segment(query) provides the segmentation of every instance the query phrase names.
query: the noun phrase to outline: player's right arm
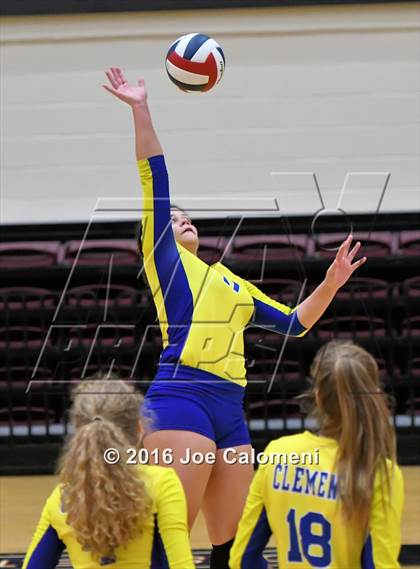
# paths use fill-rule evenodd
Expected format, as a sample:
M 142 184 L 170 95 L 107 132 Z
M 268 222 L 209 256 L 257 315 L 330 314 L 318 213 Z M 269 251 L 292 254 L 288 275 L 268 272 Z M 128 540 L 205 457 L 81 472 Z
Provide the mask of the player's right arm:
M 153 293 L 160 288 L 166 293 L 166 289 L 174 274 L 180 261 L 179 255 L 171 225 L 169 186 L 168 175 L 161 145 L 154 129 L 147 101 L 147 93 L 144 80 L 140 79 L 137 85 L 132 86 L 128 82 L 120 68 L 115 67 L 106 72 L 109 81 L 109 85 L 103 85 L 105 89 L 130 106 L 133 114 L 135 130 L 136 154 L 143 192 L 142 217 L 142 252 L 147 278 Z
M 40 519 L 25 557 L 22 569 L 56 569 L 61 555 L 65 547 L 64 543 L 60 539 L 56 531 L 51 524 L 51 518 L 50 511 L 53 506 L 53 497 L 58 490 L 56 489 L 52 495 L 48 499 L 43 509 Z
M 158 558 L 153 560 L 158 567 L 163 566 L 172 569 L 195 569 L 189 538 L 186 497 L 181 483 L 175 471 L 170 468 L 164 468 L 162 473 L 157 490 L 157 522 L 159 534 L 159 543 L 155 544 L 154 551 Z
M 163 154 L 161 146 L 153 126 L 147 102 L 147 94 L 144 79 L 140 78 L 137 85 L 133 86 L 129 84 L 121 69 L 117 67 L 111 67 L 106 73 L 110 83 L 102 86 L 109 92 L 130 106 L 133 112 L 135 124 L 136 146 L 136 156 L 137 160 L 147 159 L 151 157 Z
M 390 494 L 388 493 L 384 475 L 376 474 L 370 524 L 370 531 L 364 546 L 362 557 L 362 569 L 386 569 L 393 568 L 398 569 L 400 565 L 398 559 L 401 546 L 401 522 L 404 496 L 403 477 L 399 467 L 395 464 L 393 471 L 389 467 L 390 485 Z

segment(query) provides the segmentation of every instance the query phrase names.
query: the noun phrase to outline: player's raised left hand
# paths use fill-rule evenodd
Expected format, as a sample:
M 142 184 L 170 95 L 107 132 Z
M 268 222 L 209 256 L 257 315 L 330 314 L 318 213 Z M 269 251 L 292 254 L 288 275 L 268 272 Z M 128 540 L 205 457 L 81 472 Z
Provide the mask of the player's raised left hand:
M 357 261 L 353 263 L 353 261 L 362 244 L 358 241 L 350 251 L 353 236 L 349 235 L 345 241 L 341 245 L 337 252 L 335 259 L 328 269 L 326 274 L 325 281 L 328 285 L 330 287 L 337 290 L 343 286 L 348 280 L 355 270 L 366 262 L 367 258 L 363 257 Z

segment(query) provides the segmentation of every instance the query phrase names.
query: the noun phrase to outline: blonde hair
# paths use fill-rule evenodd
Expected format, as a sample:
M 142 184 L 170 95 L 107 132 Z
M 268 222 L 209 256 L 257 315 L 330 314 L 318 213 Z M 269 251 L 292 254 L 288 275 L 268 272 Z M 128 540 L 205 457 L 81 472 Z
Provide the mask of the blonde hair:
M 132 447 L 138 448 L 140 437 L 139 427 L 140 407 L 144 399 L 132 386 L 119 379 L 98 380 L 101 376 L 84 379 L 73 392 L 73 404 L 70 412 L 75 431 L 66 444 L 59 463 L 59 475 L 62 486 L 62 507 L 67 516 L 66 521 L 72 528 L 80 545 L 97 560 L 103 557 L 113 557 L 116 548 L 127 544 L 141 529 L 151 510 L 152 501 L 136 466 L 127 464 L 127 448 Z M 121 458 L 117 464 L 108 464 L 104 459 L 104 451 L 109 448 L 117 449 Z
M 320 421 L 322 434 L 336 439 L 338 443 L 336 467 L 340 482 L 340 497 L 345 517 L 349 519 L 355 516 L 364 529 L 368 528 L 376 473 L 379 472 L 381 477 L 385 476 L 387 491 L 390 492 L 390 478 L 386 458 L 396 463 L 396 451 L 395 432 L 391 423 L 391 416 L 386 397 L 380 386 L 377 362 L 367 351 L 351 342 L 331 341 L 320 349 L 316 355 L 311 367 L 311 373 L 314 383 L 312 395 L 316 405 L 315 412 Z

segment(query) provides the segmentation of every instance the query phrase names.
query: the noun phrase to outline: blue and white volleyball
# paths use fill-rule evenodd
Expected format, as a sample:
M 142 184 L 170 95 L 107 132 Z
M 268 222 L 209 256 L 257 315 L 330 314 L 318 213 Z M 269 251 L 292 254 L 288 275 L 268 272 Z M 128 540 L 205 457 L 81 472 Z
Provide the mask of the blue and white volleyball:
M 225 57 L 222 49 L 218 43 L 213 39 L 206 35 L 197 33 L 190 33 L 179 38 L 170 46 L 166 58 L 166 70 L 172 82 L 185 92 L 206 92 L 213 88 L 222 78 L 225 68 Z

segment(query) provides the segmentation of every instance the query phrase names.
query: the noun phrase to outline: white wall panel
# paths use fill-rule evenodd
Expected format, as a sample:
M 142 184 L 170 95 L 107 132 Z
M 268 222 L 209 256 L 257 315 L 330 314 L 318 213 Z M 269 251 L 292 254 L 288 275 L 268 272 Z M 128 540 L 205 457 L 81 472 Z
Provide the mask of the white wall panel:
M 310 214 L 319 206 L 310 175 L 271 177 L 272 171 L 315 172 L 328 205 L 333 208 L 347 172 L 391 172 L 391 181 L 381 209 L 385 211 L 410 211 L 420 208 L 420 119 L 419 21 L 416 4 L 361 5 L 239 10 L 2 18 L 1 49 L 1 189 L 2 223 L 80 221 L 89 219 L 98 197 L 139 196 L 129 110 L 101 89 L 104 67 L 117 64 L 123 66 L 131 80 L 143 73 L 148 83 L 152 113 L 167 156 L 174 200 L 191 209 L 197 199 L 208 210 L 213 202 L 237 201 L 258 196 L 277 196 L 285 214 Z M 227 72 L 221 84 L 210 94 L 185 94 L 177 91 L 166 76 L 163 61 L 167 47 L 177 36 L 189 31 L 202 31 L 215 36 L 227 54 Z M 380 178 L 362 176 L 354 179 L 345 206 L 352 211 L 374 211 Z

